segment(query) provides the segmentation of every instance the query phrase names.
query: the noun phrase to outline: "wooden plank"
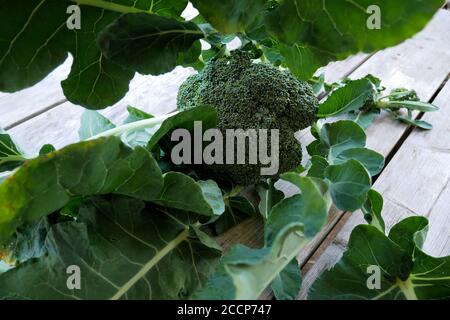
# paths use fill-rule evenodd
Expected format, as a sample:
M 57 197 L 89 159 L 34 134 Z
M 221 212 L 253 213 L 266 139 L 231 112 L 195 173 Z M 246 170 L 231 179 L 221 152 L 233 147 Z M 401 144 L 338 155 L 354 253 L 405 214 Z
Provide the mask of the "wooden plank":
M 55 105 L 62 103 L 66 100 L 61 87 L 60 82 L 66 78 L 69 73 L 72 60 L 71 56 L 62 65 L 58 67 L 44 79 L 36 85 L 14 93 L 1 93 L 0 98 L 0 127 L 7 129 L 35 115 L 39 114 Z
M 435 256 L 450 255 L 450 124 L 450 83 L 449 81 L 433 103 L 442 108 L 439 112 L 426 114 L 423 119 L 434 124 L 433 131 L 423 131 L 415 129 L 406 140 L 373 187 L 383 195 L 385 202 L 383 214 L 388 230 L 398 222 L 408 216 L 419 215 L 428 217 L 430 221 L 430 227 L 427 240 L 424 246 L 425 252 Z M 357 212 L 347 217 L 348 221 L 340 223 L 342 230 L 335 230 L 318 251 L 318 254 L 312 260 L 313 265 L 307 266 L 300 298 L 305 298 L 308 288 L 321 273 L 334 265 L 339 259 L 344 251 L 350 235 L 355 226 L 364 223 L 362 213 Z

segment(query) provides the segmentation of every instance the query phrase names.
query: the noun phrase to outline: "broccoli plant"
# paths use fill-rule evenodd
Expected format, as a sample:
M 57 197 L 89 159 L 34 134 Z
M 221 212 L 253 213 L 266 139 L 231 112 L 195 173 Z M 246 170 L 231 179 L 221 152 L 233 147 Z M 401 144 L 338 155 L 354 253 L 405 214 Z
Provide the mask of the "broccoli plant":
M 425 121 L 416 118 L 415 112 L 434 112 L 440 109 L 436 106 L 427 102 L 422 102 L 415 90 L 400 88 L 393 89 L 389 94 L 385 93 L 386 88 L 382 86 L 382 81 L 372 75 L 368 75 L 362 79 L 354 80 L 346 79 L 338 83 L 328 84 L 322 82 L 320 88 L 324 88 L 330 92 L 330 94 L 326 101 L 320 107 L 318 113 L 318 119 L 323 118 L 347 115 L 350 118 L 365 128 L 369 127 L 377 116 L 383 111 L 388 112 L 395 119 L 399 121 L 421 129 L 428 130 L 432 129 L 432 125 Z
M 279 129 L 280 140 L 279 149 L 279 174 L 293 170 L 298 167 L 302 159 L 302 151 L 301 146 L 294 136 L 295 132 L 311 126 L 314 121 L 319 103 L 310 86 L 305 82 L 296 79 L 287 71 L 282 71 L 268 64 L 252 62 L 251 54 L 241 51 L 233 51 L 231 55 L 214 59 L 207 63 L 203 71 L 199 74 L 191 77 L 181 86 L 178 96 L 178 107 L 181 111 L 202 105 L 209 105 L 214 106 L 217 112 L 217 128 L 221 130 L 230 129 Z M 261 181 L 260 165 L 233 166 L 217 164 L 204 168 L 211 174 L 217 178 L 231 179 L 235 183 L 241 185 L 250 185 Z
M 414 119 L 412 110 L 435 111 L 436 107 L 419 101 L 414 91 L 399 88 L 384 96 L 380 80 L 371 76 L 326 87 L 332 89 L 328 98 L 320 104 L 316 96 L 324 83 L 324 78 L 311 78 L 319 67 L 361 51 L 370 52 L 392 46 L 420 31 L 442 4 L 442 0 L 370 1 L 391 13 L 382 17 L 383 29 L 367 29 L 366 1 L 322 2 L 303 0 L 229 0 L 191 0 L 199 15 L 187 22 L 182 16 L 188 0 L 153 1 L 149 0 L 30 0 L 23 2 L 0 0 L 0 91 L 13 92 L 36 84 L 66 59 L 69 53 L 74 57 L 71 72 L 61 85 L 68 100 L 90 109 L 102 109 L 120 100 L 128 90 L 128 85 L 135 73 L 158 75 L 172 70 L 177 66 L 192 67 L 200 71 L 181 86 L 178 96 L 178 112 L 156 117 L 130 106 L 124 123 L 116 124 L 95 111 L 87 110 L 83 115 L 79 132 L 80 142 L 56 150 L 50 145 L 44 145 L 38 155 L 25 155 L 9 134 L 0 131 L 0 274 L 0 299 L 256 299 L 269 286 L 277 299 L 296 298 L 302 278 L 295 258 L 325 226 L 331 206 L 350 212 L 361 210 L 369 225 L 356 228 L 347 252 L 337 266 L 320 277 L 309 294 L 313 298 L 426 298 L 448 298 L 448 258 L 432 258 L 422 252 L 420 240 L 427 221 L 417 218 L 400 222 L 386 237 L 382 211 L 382 196 L 372 189 L 372 177 L 380 173 L 385 165 L 383 156 L 367 148 L 364 128 L 381 109 L 390 112 L 399 120 L 425 128 L 429 125 Z M 260 166 L 212 165 L 176 165 L 170 158 L 171 134 L 177 129 L 194 130 L 195 121 L 201 121 L 205 129 L 280 129 L 280 172 L 270 177 L 260 177 Z M 264 238 L 259 248 L 251 248 L 239 243 L 225 249 L 216 240 L 229 229 L 251 215 L 264 225 Z M 368 292 L 354 283 L 361 280 L 362 265 L 380 260 L 388 291 Z M 301 166 L 302 150 L 293 133 L 308 127 L 315 139 L 307 148 L 310 157 L 306 167 Z M 82 13 L 80 28 L 66 28 L 68 5 L 78 5 Z M 287 197 L 275 187 L 277 178 L 294 186 L 301 192 Z M 82 271 L 82 281 L 68 281 L 68 274 L 78 269 Z M 231 53 L 226 44 L 237 37 L 242 45 Z M 351 119 L 324 123 L 320 120 L 344 115 Z M 211 48 L 203 48 L 199 40 L 207 42 Z M 408 110 L 406 118 L 400 109 Z

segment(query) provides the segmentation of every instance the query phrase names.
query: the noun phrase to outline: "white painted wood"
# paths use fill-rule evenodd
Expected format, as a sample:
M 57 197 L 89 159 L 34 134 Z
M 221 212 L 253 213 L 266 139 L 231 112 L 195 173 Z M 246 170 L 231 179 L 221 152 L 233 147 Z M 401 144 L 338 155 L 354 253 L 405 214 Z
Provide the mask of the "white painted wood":
M 69 57 L 66 62 L 57 68 L 44 79 L 34 86 L 14 93 L 0 93 L 0 127 L 7 129 L 19 122 L 27 118 L 40 113 L 53 105 L 66 101 L 66 100 L 61 87 L 60 82 L 66 78 L 70 71 L 70 67 L 73 59 Z
M 406 140 L 373 187 L 383 195 L 385 202 L 383 214 L 388 230 L 407 216 L 418 215 L 429 217 L 430 227 L 427 240 L 424 246 L 425 252 L 435 256 L 445 256 L 450 254 L 450 121 L 450 81 L 435 100 L 435 104 L 441 108 L 439 112 L 426 114 L 423 119 L 434 124 L 434 129 L 430 131 L 414 130 Z M 300 297 L 301 299 L 305 298 L 307 289 L 322 272 L 332 267 L 341 257 L 353 228 L 358 225 L 364 223 L 361 212 L 356 212 L 349 217 L 335 237 L 332 233 L 319 250 L 320 254 L 315 257 L 312 265 L 306 272 Z

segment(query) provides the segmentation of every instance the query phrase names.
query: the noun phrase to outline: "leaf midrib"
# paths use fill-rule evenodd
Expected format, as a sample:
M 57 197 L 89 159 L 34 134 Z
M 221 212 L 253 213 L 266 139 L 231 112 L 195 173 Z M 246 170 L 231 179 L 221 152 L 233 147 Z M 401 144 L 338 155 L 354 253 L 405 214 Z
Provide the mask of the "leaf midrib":
M 125 294 L 142 278 L 158 263 L 168 254 L 189 237 L 189 229 L 187 228 L 181 232 L 178 236 L 171 241 L 160 251 L 154 256 L 128 281 L 122 286 L 119 289 L 109 300 L 117 300 L 121 298 Z

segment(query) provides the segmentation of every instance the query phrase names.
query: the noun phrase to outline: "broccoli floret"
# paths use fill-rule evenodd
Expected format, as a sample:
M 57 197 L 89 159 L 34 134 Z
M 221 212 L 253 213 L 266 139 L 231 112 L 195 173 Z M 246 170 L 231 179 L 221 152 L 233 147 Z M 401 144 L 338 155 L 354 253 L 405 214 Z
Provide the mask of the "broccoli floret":
M 190 77 L 180 88 L 177 101 L 178 109 L 183 110 L 189 109 L 199 105 L 210 105 L 216 108 L 218 119 L 217 127 L 221 130 L 230 129 L 279 129 L 280 134 L 279 165 L 279 174 L 295 169 L 301 163 L 302 155 L 301 145 L 294 136 L 295 132 L 308 127 L 314 122 L 319 103 L 308 83 L 297 80 L 289 72 L 280 70 L 268 64 L 260 63 L 254 63 L 248 53 L 240 51 L 235 51 L 228 56 L 211 60 L 200 74 Z M 214 165 L 203 168 L 216 177 L 227 178 L 240 185 L 248 185 L 258 182 L 261 178 L 260 171 L 261 165 Z

